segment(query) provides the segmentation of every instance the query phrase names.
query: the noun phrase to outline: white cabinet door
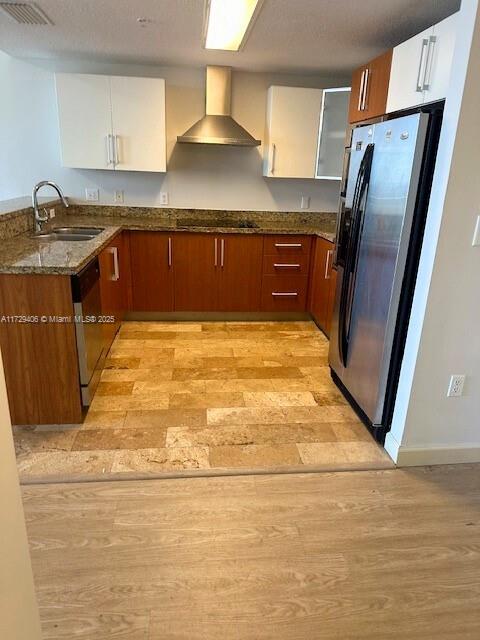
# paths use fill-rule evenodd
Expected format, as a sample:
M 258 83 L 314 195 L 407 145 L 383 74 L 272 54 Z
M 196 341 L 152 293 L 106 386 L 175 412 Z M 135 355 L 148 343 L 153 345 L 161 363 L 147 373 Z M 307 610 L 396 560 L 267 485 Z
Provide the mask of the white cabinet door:
M 110 77 L 100 75 L 67 74 L 55 74 L 61 146 L 62 166 L 76 168 L 103 169 L 113 169 L 111 104 L 110 97 Z
M 120 170 L 162 172 L 166 171 L 166 139 L 165 116 L 165 81 L 161 79 L 126 77 L 117 77 L 111 76 L 112 123 L 115 140 L 115 169 Z
M 387 101 L 387 113 L 423 104 L 424 100 L 424 93 L 423 82 L 427 61 L 430 38 L 433 34 L 433 27 L 426 30 L 394 48 L 393 53 Z
M 322 90 L 305 88 L 273 86 L 269 88 L 267 100 L 267 127 L 264 154 L 264 164 L 263 175 L 268 177 L 281 178 L 314 178 L 316 173 L 316 159 Z
M 456 13 L 437 24 L 433 28 L 433 35 L 431 39 L 429 59 L 425 79 L 425 89 L 424 102 L 431 102 L 443 99 L 446 97 L 450 80 L 452 62 L 455 45 L 458 13 Z

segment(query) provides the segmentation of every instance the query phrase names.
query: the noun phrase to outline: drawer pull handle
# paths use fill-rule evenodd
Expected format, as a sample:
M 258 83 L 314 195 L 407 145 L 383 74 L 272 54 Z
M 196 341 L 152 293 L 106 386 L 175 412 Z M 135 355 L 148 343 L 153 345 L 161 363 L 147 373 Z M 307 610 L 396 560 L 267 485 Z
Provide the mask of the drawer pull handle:
M 300 248 L 302 247 L 302 243 L 275 243 L 275 247 L 280 248 Z
M 300 268 L 301 265 L 292 263 L 291 264 L 285 263 L 274 263 L 274 268 L 287 268 L 296 269 Z
M 299 293 L 295 292 L 272 292 L 271 296 L 272 295 L 274 297 L 297 297 Z

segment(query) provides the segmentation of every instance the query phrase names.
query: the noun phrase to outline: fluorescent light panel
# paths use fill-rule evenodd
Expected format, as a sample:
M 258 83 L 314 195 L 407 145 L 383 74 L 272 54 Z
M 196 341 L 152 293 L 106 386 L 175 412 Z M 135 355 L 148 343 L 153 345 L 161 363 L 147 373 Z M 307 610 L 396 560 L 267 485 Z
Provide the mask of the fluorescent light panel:
M 262 3 L 257 0 L 207 0 L 207 20 L 205 42 L 205 48 L 222 50 L 237 51 L 241 48 L 247 33 L 249 27 L 258 5 Z

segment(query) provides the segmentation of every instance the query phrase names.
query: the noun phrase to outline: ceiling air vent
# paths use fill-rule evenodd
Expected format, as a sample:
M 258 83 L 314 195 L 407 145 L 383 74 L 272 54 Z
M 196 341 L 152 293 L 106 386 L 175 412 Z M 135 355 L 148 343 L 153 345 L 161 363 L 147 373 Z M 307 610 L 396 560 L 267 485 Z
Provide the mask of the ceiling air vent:
M 19 24 L 36 25 L 53 25 L 53 23 L 43 11 L 39 7 L 34 4 L 28 3 L 0 2 L 0 8 L 5 12 Z

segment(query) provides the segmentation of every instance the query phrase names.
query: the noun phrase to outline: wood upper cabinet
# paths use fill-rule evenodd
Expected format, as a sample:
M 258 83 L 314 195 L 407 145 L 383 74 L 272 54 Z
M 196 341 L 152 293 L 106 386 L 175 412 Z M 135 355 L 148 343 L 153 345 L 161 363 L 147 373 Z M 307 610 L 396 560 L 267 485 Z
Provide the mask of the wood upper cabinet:
M 311 274 L 310 300 L 309 309 L 315 319 L 326 335 L 329 335 L 331 320 L 333 309 L 333 300 L 335 293 L 335 286 L 334 284 L 335 276 L 332 280 L 332 264 L 334 247 L 333 243 L 321 238 L 317 238 L 316 241 Z
M 133 231 L 129 233 L 131 272 L 131 305 L 132 311 L 173 311 L 174 305 L 173 252 L 173 240 L 172 235 L 159 232 L 143 231 Z
M 176 311 L 216 311 L 218 295 L 217 290 L 218 265 L 220 258 L 220 249 L 218 239 L 213 234 L 191 233 L 178 233 L 174 234 L 173 253 L 174 277 L 174 307 Z
M 114 317 L 114 323 L 104 323 L 105 349 L 108 351 L 124 317 L 127 307 L 127 291 L 129 275 L 128 254 L 125 235 L 121 233 L 99 254 L 100 286 L 102 309 L 103 315 Z
M 456 37 L 458 14 L 454 14 L 439 23 L 427 29 L 394 48 L 387 104 L 388 113 L 412 107 L 446 98 L 449 82 Z
M 353 123 L 384 115 L 387 107 L 387 98 L 389 87 L 390 72 L 392 61 L 392 50 L 389 50 L 368 63 L 355 70 L 352 77 L 352 83 L 349 113 L 349 122 Z
M 260 309 L 261 282 L 263 245 L 263 236 L 257 235 L 234 235 L 226 234 L 218 237 L 219 249 L 219 263 L 218 302 L 217 307 L 219 311 L 256 311 Z
M 314 178 L 316 174 L 317 147 L 322 94 L 322 90 L 318 89 L 278 86 L 271 86 L 268 91 L 267 98 L 267 123 L 264 150 L 263 175 L 272 178 Z
M 76 168 L 162 172 L 166 171 L 165 87 L 164 79 L 59 73 L 55 75 L 62 160 L 62 166 Z

